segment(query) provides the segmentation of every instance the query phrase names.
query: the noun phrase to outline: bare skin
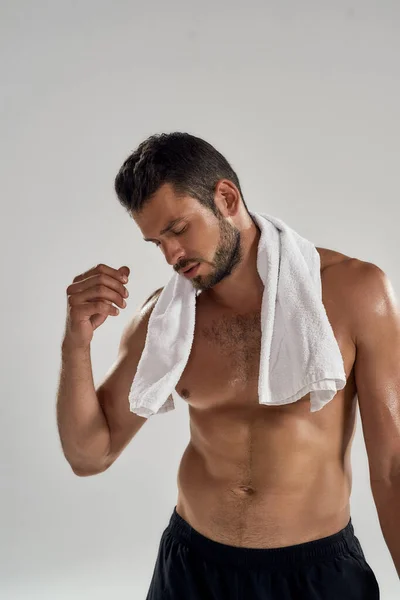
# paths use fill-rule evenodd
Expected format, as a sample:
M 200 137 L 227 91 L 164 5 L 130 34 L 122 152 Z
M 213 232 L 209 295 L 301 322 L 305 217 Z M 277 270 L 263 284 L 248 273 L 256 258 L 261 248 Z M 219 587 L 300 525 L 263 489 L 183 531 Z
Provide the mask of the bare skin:
M 327 249 L 317 248 L 320 254 L 323 302 L 344 360 L 347 384 L 321 411 L 311 413 L 309 395 L 294 403 L 275 407 L 259 405 L 257 393 L 260 337 L 259 311 L 238 316 L 215 306 L 202 293 L 198 298 L 194 341 L 189 360 L 176 389 L 180 397 L 189 404 L 191 438 L 179 466 L 177 512 L 202 534 L 216 541 L 235 546 L 262 548 L 285 546 L 309 541 L 333 534 L 347 525 L 350 515 L 349 499 L 351 488 L 350 450 L 355 428 L 356 395 L 353 368 L 356 353 L 351 323 L 346 315 L 343 285 L 350 279 L 352 259 L 344 255 Z
M 213 254 L 222 234 L 216 219 L 188 198 L 178 199 L 172 187 L 166 184 L 157 192 L 148 207 L 134 218 L 146 240 L 157 244 L 168 263 L 178 271 L 201 261 L 200 269 L 191 282 L 202 291 L 197 298 L 195 334 L 190 357 L 174 393 L 189 405 L 191 438 L 182 458 L 178 473 L 177 512 L 198 531 L 212 540 L 235 546 L 265 548 L 298 544 L 330 535 L 345 527 L 350 519 L 349 499 L 351 490 L 350 449 L 355 430 L 356 388 L 353 369 L 356 353 L 352 312 L 349 308 L 349 292 L 352 285 L 352 270 L 361 262 L 332 250 L 317 247 L 321 260 L 322 299 L 344 360 L 347 384 L 321 411 L 311 413 L 309 395 L 291 404 L 280 406 L 265 406 L 258 403 L 258 375 L 260 355 L 260 313 L 263 285 L 256 269 L 257 248 L 260 233 L 245 211 L 236 187 L 228 180 L 220 180 L 213 200 L 226 223 L 236 226 L 241 232 L 241 261 L 228 277 L 207 287 L 203 284 L 221 265 Z M 169 221 L 182 215 L 189 227 L 182 236 L 161 231 Z M 173 231 L 183 230 L 180 223 Z M 235 245 L 231 237 L 230 248 Z
M 269 548 L 299 544 L 334 534 L 346 526 L 350 517 L 351 469 L 350 456 L 355 427 L 356 401 L 358 397 L 370 469 L 371 485 L 386 539 L 397 566 L 400 562 L 400 548 L 396 534 L 397 494 L 400 465 L 398 393 L 400 389 L 398 372 L 400 328 L 399 313 L 389 281 L 377 267 L 328 249 L 317 248 L 321 261 L 322 300 L 344 361 L 347 384 L 322 410 L 311 413 L 309 395 L 291 404 L 280 406 L 265 406 L 258 403 L 258 380 L 260 337 L 260 312 L 263 288 L 256 266 L 259 231 L 245 210 L 237 189 L 229 180 L 219 180 L 213 199 L 220 218 L 191 198 L 177 196 L 169 184 L 162 186 L 143 210 L 133 216 L 145 240 L 157 245 L 169 265 L 179 272 L 196 264 L 200 265 L 191 283 L 202 293 L 197 297 L 195 336 L 189 359 L 175 390 L 175 400 L 188 402 L 191 437 L 179 466 L 177 512 L 198 531 L 212 540 L 238 547 Z M 127 400 L 133 377 L 145 343 L 148 320 L 157 300 L 157 292 L 142 307 L 122 336 L 118 359 L 96 391 L 110 431 L 109 449 L 98 463 L 80 467 L 79 474 L 91 474 L 108 469 L 147 420 L 130 411 Z M 240 254 L 235 253 L 238 230 L 240 234 Z

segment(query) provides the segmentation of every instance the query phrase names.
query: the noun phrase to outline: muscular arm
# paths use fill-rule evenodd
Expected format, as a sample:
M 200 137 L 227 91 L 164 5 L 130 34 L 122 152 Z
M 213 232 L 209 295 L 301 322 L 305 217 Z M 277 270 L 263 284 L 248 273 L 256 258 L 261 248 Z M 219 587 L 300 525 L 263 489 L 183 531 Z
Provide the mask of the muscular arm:
M 117 359 L 110 369 L 101 383 L 96 389 L 97 396 L 107 421 L 110 432 L 110 444 L 106 465 L 106 469 L 113 463 L 148 419 L 130 411 L 128 398 L 133 379 L 145 344 L 148 322 L 162 288 L 152 294 L 144 303 L 140 309 L 126 326 L 121 338 Z
M 360 263 L 354 267 L 354 278 L 351 293 L 354 309 L 356 349 L 355 374 L 359 406 L 366 448 L 368 456 L 371 488 L 380 521 L 381 529 L 400 577 L 400 308 L 389 279 L 381 269 L 370 263 Z

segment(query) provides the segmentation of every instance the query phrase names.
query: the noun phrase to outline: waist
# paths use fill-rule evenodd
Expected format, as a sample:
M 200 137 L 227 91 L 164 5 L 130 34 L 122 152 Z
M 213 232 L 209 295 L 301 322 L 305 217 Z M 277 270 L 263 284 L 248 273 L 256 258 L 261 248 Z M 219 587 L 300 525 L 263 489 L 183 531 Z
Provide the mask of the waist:
M 237 547 L 216 541 L 204 535 L 191 526 L 189 522 L 180 515 L 177 506 L 175 506 L 167 528 L 165 532 L 186 546 L 194 549 L 208 560 L 239 566 L 245 568 L 260 566 L 264 569 L 289 567 L 288 568 L 298 567 L 302 564 L 320 559 L 331 558 L 350 552 L 361 552 L 358 540 L 354 534 L 354 530 L 350 516 L 345 526 L 337 530 L 329 536 L 325 536 L 305 543 L 267 548 L 255 548 L 251 546 Z

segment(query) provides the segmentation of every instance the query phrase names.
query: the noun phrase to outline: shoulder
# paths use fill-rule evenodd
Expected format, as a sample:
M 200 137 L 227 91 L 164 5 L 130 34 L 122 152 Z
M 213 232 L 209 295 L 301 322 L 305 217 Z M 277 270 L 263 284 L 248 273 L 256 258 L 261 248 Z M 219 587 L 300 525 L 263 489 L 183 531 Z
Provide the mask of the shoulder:
M 393 292 L 390 281 L 386 273 L 377 265 L 371 262 L 365 261 L 355 258 L 349 258 L 328 268 L 327 275 L 335 279 L 337 283 L 342 283 L 347 294 L 351 302 L 356 305 L 358 310 L 375 310 L 384 298 L 388 298 Z
M 388 276 L 383 269 L 374 263 L 366 261 L 324 248 L 317 248 L 321 259 L 321 279 L 325 305 L 335 306 L 342 313 L 342 318 L 348 320 L 351 327 L 354 341 L 361 336 L 360 331 L 366 331 L 367 326 L 372 326 L 382 314 L 391 314 L 398 309 L 393 287 Z
M 365 291 L 373 286 L 378 292 L 377 286 L 381 286 L 387 284 L 388 280 L 387 276 L 381 268 L 374 263 L 361 260 L 330 249 L 322 248 L 316 248 L 320 255 L 321 263 L 321 275 L 333 280 L 337 283 L 343 283 L 346 287 L 346 292 L 353 292 L 357 294 L 361 291 Z
M 349 299 L 353 318 L 356 344 L 360 344 L 368 338 L 372 339 L 377 337 L 387 327 L 393 327 L 396 323 L 398 328 L 399 305 L 391 282 L 387 274 L 377 265 L 373 263 L 354 259 L 349 267 L 350 274 L 349 293 Z
M 321 273 L 325 271 L 327 268 L 338 265 L 341 265 L 345 263 L 349 260 L 352 260 L 349 256 L 334 250 L 326 248 L 316 247 L 316 249 L 320 256 L 321 269 Z
M 147 333 L 148 323 L 152 312 L 162 291 L 165 288 L 162 287 L 153 292 L 139 307 L 132 316 L 125 326 L 121 339 L 121 345 L 129 349 L 132 345 L 135 346 L 144 347 L 146 337 Z
M 357 265 L 362 262 L 342 253 L 332 250 L 324 248 L 316 248 L 320 256 L 320 269 L 323 295 L 328 302 L 338 302 L 343 296 L 347 297 L 348 289 L 353 283 L 353 272 Z
M 149 296 L 142 306 L 142 308 L 145 308 L 150 306 L 150 305 L 154 308 L 155 305 L 160 295 L 164 288 L 162 287 L 160 288 L 159 288 Z
M 322 278 L 329 288 L 332 299 L 340 301 L 341 309 L 351 323 L 353 338 L 356 344 L 368 330 L 377 333 L 377 329 L 383 322 L 385 318 L 389 318 L 398 312 L 398 305 L 390 279 L 383 269 L 374 263 L 351 257 L 344 259 L 327 267 Z

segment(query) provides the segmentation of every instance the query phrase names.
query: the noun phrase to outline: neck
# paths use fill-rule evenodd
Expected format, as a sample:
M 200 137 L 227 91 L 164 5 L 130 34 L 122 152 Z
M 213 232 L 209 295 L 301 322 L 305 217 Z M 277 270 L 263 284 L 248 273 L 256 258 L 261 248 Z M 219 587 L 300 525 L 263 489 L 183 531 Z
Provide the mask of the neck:
M 236 312 L 246 312 L 260 309 L 264 286 L 257 270 L 257 253 L 258 245 L 261 233 L 258 227 L 249 216 L 249 221 L 247 225 L 241 229 L 241 239 L 242 259 L 231 274 L 209 290 L 204 293 L 210 301 L 224 308 L 233 310 Z

